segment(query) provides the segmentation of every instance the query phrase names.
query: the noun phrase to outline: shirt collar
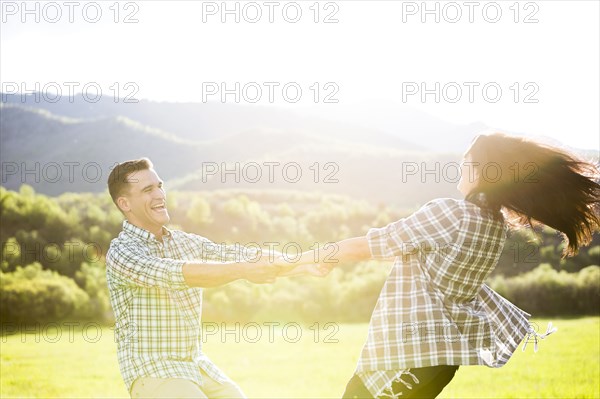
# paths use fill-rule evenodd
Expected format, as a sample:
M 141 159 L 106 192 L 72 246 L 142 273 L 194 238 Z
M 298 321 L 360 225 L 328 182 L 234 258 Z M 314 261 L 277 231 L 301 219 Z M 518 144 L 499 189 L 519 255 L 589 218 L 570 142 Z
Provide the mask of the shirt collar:
M 139 227 L 131 223 L 124 219 L 123 224 L 123 231 L 137 238 L 147 241 L 152 241 L 156 240 L 155 235 L 147 230 Z M 163 226 L 163 238 L 167 237 L 171 238 L 172 235 L 170 230 Z

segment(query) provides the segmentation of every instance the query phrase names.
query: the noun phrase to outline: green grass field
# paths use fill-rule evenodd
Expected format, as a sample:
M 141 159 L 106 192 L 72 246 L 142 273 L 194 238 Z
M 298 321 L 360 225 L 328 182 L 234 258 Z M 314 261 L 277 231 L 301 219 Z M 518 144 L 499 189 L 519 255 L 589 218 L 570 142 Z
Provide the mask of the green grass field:
M 314 327 L 304 326 L 299 330 L 292 325 L 285 331 L 277 327 L 269 337 L 269 327 L 262 325 L 260 330 L 252 326 L 236 329 L 239 333 L 239 343 L 235 326 L 229 325 L 227 332 L 220 328 L 205 337 L 204 351 L 240 385 L 250 398 L 339 398 L 346 383 L 352 374 L 367 331 L 367 324 L 342 324 L 337 331 L 320 325 L 318 337 Z M 95 397 L 128 397 L 119 373 L 112 330 L 103 328 L 99 337 L 95 328 L 69 330 L 68 326 L 61 326 L 60 330 L 51 328 L 27 334 L 19 333 L 1 337 L 0 397 L 78 398 Z M 476 366 L 466 366 L 459 369 L 455 378 L 442 393 L 441 398 L 599 398 L 600 352 L 600 317 L 552 320 L 559 329 L 557 333 L 540 342 L 540 351 L 533 354 L 533 345 L 528 346 L 526 352 L 519 350 L 507 365 L 499 369 Z M 536 323 L 544 330 L 548 320 L 536 319 Z M 291 342 L 296 340 L 299 331 L 302 335 L 298 342 Z

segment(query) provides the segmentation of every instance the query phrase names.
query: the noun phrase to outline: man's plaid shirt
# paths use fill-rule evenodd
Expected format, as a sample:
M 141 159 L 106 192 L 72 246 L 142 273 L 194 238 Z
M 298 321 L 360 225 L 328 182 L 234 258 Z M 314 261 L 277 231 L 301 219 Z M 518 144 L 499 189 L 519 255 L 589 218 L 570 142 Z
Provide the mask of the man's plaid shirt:
M 371 229 L 366 233 L 373 258 L 395 258 L 394 265 L 383 287 L 371 318 L 367 340 L 363 348 L 356 371 L 375 398 L 388 389 L 392 382 L 405 369 L 441 365 L 486 365 L 490 367 L 499 367 L 505 364 L 529 330 L 528 314 L 509 302 L 483 283 L 496 266 L 504 245 L 507 229 L 503 220 L 490 217 L 479 206 L 464 200 L 439 199 L 429 202 L 412 215 L 381 228 Z
M 202 353 L 200 335 L 203 288 L 190 288 L 185 282 L 181 267 L 189 260 L 215 261 L 252 260 L 257 251 L 241 246 L 228 246 L 216 244 L 201 236 L 164 228 L 165 233 L 162 244 L 149 232 L 124 221 L 123 230 L 111 243 L 106 255 L 107 279 L 111 302 L 116 318 L 115 336 L 118 344 L 118 357 L 121 374 L 129 391 L 137 378 L 144 377 L 188 379 L 202 385 L 199 367 L 218 382 L 225 382 L 229 378 Z

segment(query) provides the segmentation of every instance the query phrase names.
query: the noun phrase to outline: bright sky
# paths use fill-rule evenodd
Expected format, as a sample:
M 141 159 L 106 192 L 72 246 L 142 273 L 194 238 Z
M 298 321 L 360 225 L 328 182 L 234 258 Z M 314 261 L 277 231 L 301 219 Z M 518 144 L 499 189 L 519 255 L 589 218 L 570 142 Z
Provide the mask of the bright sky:
M 422 2 L 392 1 L 296 1 L 226 2 L 226 8 L 239 11 L 225 15 L 223 2 L 170 1 L 104 2 L 27 2 L 29 14 L 21 1 L 1 1 L 0 76 L 4 93 L 23 83 L 28 91 L 34 89 L 36 82 L 50 93 L 57 84 L 67 96 L 69 81 L 79 84 L 77 92 L 87 83 L 99 84 L 103 95 L 112 96 L 118 86 L 120 95 L 163 101 L 185 101 L 220 100 L 219 92 L 213 95 L 208 89 L 219 90 L 222 81 L 231 89 L 240 84 L 241 104 L 257 97 L 257 85 L 263 90 L 258 104 L 269 104 L 269 86 L 273 89 L 274 106 L 299 107 L 310 106 L 319 87 L 318 106 L 327 107 L 323 100 L 328 93 L 342 105 L 384 100 L 399 106 L 408 105 L 455 123 L 481 121 L 494 127 L 533 134 L 544 134 L 576 147 L 599 148 L 600 94 L 600 1 L 488 1 L 426 2 L 427 14 Z M 297 86 L 303 90 L 299 102 L 291 103 Z M 422 99 L 423 89 L 432 90 Z M 235 101 L 232 93 L 224 101 Z M 287 98 L 281 89 L 287 84 Z

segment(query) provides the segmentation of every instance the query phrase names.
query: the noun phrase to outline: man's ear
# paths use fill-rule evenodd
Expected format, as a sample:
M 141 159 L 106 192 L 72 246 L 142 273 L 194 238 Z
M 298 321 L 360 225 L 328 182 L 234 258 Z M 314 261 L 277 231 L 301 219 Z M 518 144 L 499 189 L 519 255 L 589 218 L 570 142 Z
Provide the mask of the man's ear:
M 130 204 L 127 198 L 122 196 L 117 198 L 117 204 L 120 210 L 125 213 L 129 212 L 131 209 Z

